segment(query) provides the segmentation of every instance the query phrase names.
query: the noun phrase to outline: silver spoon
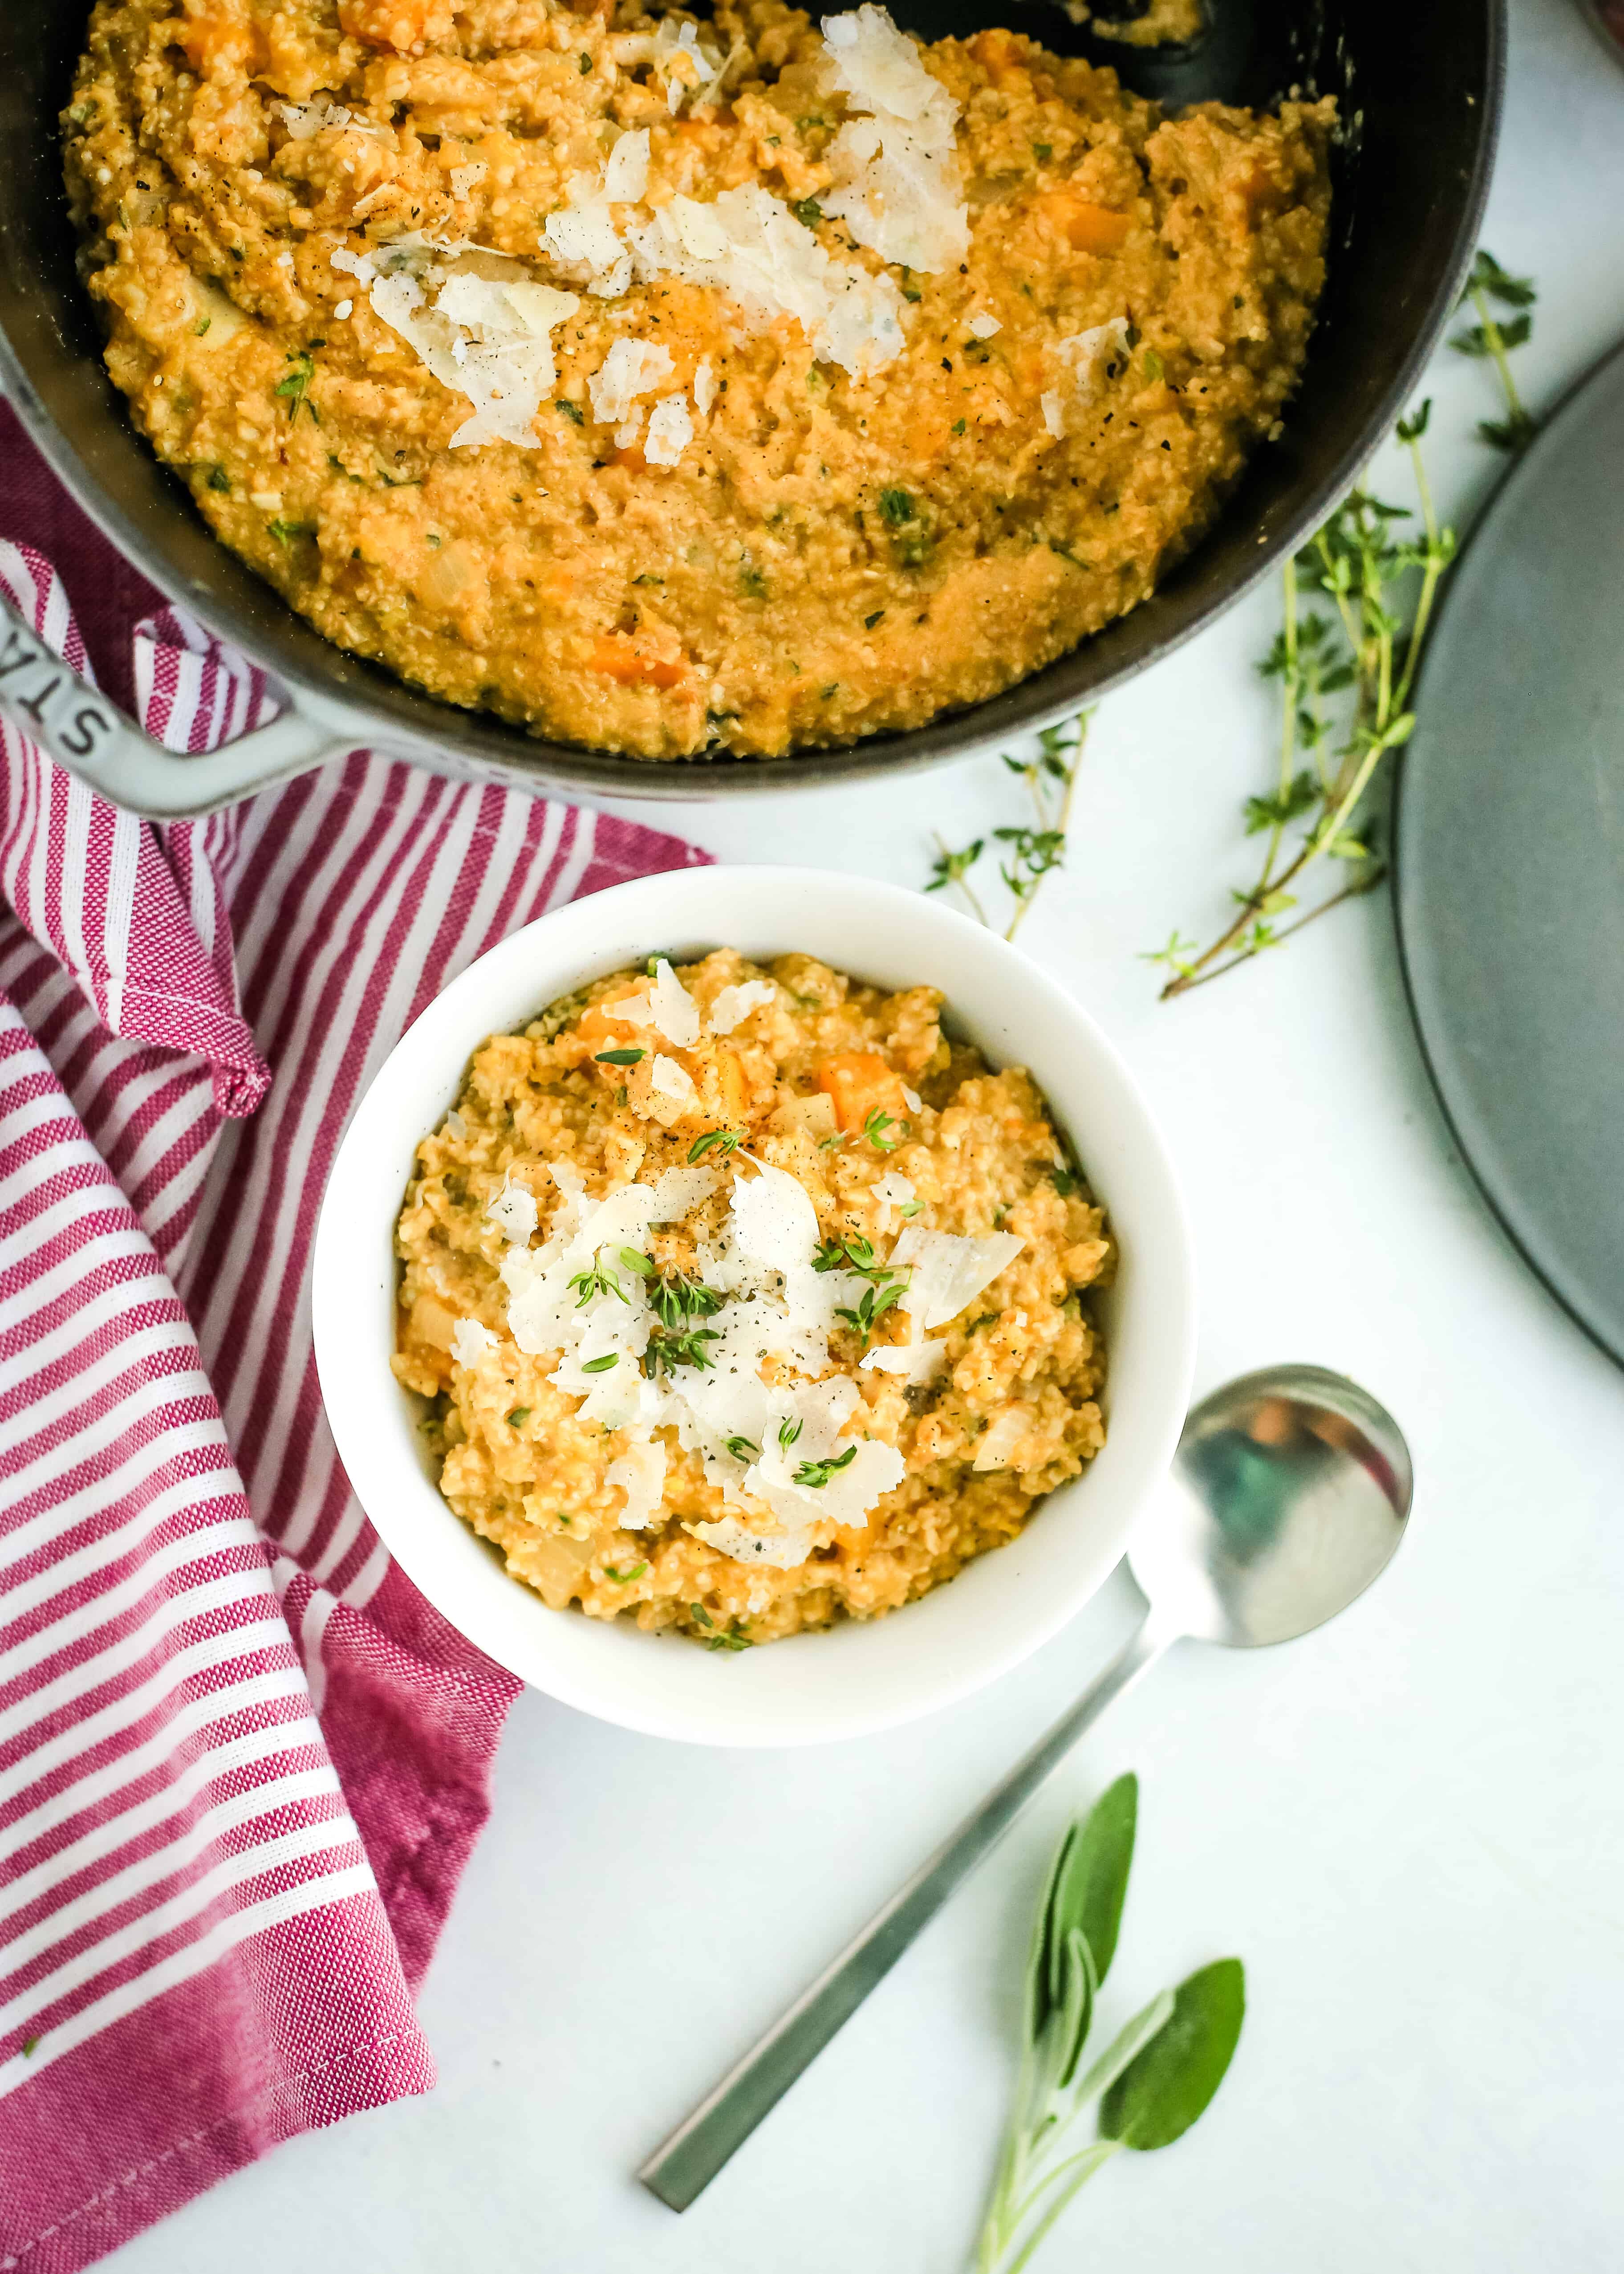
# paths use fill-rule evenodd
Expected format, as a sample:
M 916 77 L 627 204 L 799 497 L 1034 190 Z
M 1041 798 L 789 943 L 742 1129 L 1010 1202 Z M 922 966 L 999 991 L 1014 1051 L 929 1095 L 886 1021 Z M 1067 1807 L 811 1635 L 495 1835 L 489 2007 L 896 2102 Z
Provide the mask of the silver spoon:
M 954 1890 L 989 1851 L 1083 1733 L 1181 1638 L 1250 1647 L 1287 1641 L 1318 1628 L 1355 1600 L 1384 1569 L 1400 1542 L 1410 1510 L 1413 1480 L 1409 1449 L 1396 1423 L 1376 1400 L 1343 1376 L 1310 1366 L 1282 1365 L 1246 1375 L 1208 1397 L 1188 1417 L 1168 1484 L 1139 1524 L 1127 1560 L 1149 1608 L 1143 1622 L 1110 1665 L 970 1818 L 944 1843 L 641 2169 L 639 2180 L 676 2211 L 688 2207 L 876 1986 Z

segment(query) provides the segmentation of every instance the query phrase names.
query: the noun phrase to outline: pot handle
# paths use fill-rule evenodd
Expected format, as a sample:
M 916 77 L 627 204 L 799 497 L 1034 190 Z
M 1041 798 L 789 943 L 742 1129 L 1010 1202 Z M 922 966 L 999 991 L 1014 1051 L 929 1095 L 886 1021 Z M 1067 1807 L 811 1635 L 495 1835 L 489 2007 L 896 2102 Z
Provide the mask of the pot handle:
M 252 792 L 312 769 L 354 747 L 293 710 L 211 753 L 190 755 L 169 751 L 145 733 L 50 649 L 0 591 L 0 714 L 71 774 L 117 807 L 150 819 L 165 821 L 198 817 L 239 801 Z

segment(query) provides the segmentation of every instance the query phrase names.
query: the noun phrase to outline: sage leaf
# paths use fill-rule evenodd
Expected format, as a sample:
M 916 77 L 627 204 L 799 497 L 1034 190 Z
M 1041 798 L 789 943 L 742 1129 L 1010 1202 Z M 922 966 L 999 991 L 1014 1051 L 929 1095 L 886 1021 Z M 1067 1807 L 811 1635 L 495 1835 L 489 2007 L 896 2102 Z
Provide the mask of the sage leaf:
M 1138 1781 L 1131 1772 L 1116 1781 L 1098 1800 L 1086 1818 L 1068 1835 L 1057 1861 L 1050 1897 L 1048 1950 L 1049 2003 L 1056 2002 L 1061 1992 L 1060 1955 L 1066 1934 L 1076 1928 L 1087 1940 L 1096 1984 L 1103 1984 L 1115 1954 L 1132 1857 L 1137 1826 Z
M 1122 2073 L 1104 2097 L 1100 2117 L 1100 2135 L 1143 2152 L 1164 2148 L 1180 2137 L 1205 2112 L 1226 2074 L 1240 2035 L 1244 2012 L 1244 1972 L 1240 1960 L 1228 1957 L 1197 1971 L 1177 1987 L 1171 2017 Z
M 1176 1999 L 1172 1990 L 1163 1990 L 1125 2025 L 1079 2082 L 1075 2097 L 1079 2107 L 1108 2091 L 1143 2048 L 1165 2027 L 1174 2014 Z

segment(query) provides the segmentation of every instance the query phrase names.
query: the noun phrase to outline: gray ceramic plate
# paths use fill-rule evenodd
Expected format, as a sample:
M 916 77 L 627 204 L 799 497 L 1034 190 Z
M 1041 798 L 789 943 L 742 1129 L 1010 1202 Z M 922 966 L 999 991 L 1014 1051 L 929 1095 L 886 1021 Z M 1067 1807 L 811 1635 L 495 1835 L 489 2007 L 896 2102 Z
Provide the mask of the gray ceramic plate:
M 1580 384 L 1503 484 L 1458 568 L 1422 679 L 1418 727 L 1404 759 L 1396 817 L 1396 914 L 1410 1000 L 1432 1078 L 1465 1156 L 1507 1231 L 1546 1285 L 1601 1345 L 1624 1364 L 1624 346 Z

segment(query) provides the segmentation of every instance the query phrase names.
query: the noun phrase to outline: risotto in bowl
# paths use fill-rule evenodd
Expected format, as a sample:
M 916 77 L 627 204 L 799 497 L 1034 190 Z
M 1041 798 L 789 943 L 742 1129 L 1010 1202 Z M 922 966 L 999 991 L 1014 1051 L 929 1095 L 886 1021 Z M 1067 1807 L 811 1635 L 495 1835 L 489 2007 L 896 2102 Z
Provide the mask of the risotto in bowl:
M 914 895 L 849 877 L 741 869 L 647 878 L 542 918 L 464 972 L 401 1042 L 368 1090 L 334 1168 L 318 1240 L 314 1309 L 322 1386 L 342 1456 L 365 1506 L 408 1573 L 472 1639 L 541 1689 L 628 1726 L 709 1743 L 780 1744 L 851 1735 L 929 1711 L 996 1675 L 1053 1632 L 1100 1584 L 1171 1453 L 1185 1408 L 1194 1320 L 1186 1234 L 1166 1157 L 1126 1073 L 1085 1014 L 1001 940 Z

